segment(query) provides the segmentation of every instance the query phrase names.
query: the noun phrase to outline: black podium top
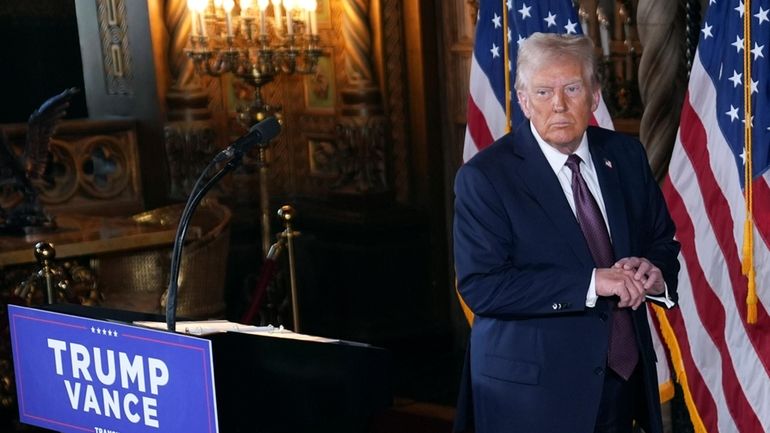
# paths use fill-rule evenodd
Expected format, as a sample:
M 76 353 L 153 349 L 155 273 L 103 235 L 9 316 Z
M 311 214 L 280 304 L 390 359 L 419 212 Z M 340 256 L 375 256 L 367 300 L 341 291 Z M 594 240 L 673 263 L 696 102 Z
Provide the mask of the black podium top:
M 390 354 L 384 349 L 365 344 L 344 341 L 326 342 L 310 341 L 231 332 L 202 336 L 212 342 L 219 431 L 223 433 L 300 433 L 305 432 L 366 433 L 372 416 L 392 403 L 390 368 Z M 159 315 L 68 304 L 57 304 L 40 308 L 62 313 L 97 319 L 132 323 L 138 321 L 164 321 Z

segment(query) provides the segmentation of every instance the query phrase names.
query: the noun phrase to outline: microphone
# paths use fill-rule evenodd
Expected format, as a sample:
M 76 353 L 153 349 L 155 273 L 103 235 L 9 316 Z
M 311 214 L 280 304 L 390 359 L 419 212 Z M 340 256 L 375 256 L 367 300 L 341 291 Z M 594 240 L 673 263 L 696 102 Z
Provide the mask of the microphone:
M 267 117 L 267 118 L 251 127 L 249 131 L 240 137 L 228 147 L 220 152 L 215 158 L 214 162 L 220 162 L 229 159 L 238 154 L 242 155 L 256 145 L 260 143 L 268 142 L 277 136 L 280 132 L 281 126 L 275 117 Z
M 215 157 L 203 171 L 193 186 L 192 191 L 181 214 L 174 242 L 169 273 L 169 283 L 166 294 L 166 321 L 168 330 L 174 332 L 176 327 L 176 306 L 181 255 L 184 239 L 192 216 L 197 206 L 210 188 L 222 177 L 241 163 L 243 154 L 257 144 L 268 142 L 280 133 L 281 127 L 278 121 L 273 117 L 269 117 L 255 125 L 245 134 L 240 137 L 228 147 L 219 153 Z M 206 180 L 206 175 L 218 162 L 228 161 L 218 172 Z

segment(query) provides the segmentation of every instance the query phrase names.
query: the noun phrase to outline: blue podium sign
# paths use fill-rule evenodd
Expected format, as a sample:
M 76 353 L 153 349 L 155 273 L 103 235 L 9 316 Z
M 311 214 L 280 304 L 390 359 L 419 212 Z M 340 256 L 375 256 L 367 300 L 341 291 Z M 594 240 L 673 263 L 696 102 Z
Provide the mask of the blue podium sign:
M 9 305 L 8 309 L 20 418 L 21 422 L 63 432 L 121 433 L 138 432 L 218 433 L 211 344 L 209 340 L 184 335 L 23 307 Z

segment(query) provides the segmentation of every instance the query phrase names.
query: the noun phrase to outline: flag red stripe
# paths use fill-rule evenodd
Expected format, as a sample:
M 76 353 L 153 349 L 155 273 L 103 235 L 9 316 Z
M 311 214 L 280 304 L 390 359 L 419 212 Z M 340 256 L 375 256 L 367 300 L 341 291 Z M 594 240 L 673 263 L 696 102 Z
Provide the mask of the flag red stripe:
M 753 190 L 754 220 L 757 228 L 767 248 L 770 249 L 770 188 L 764 179 L 760 177 L 753 182 Z M 770 285 L 770 282 L 762 282 L 766 285 Z
M 469 94 L 467 112 L 467 129 L 478 151 L 484 149 L 494 141 L 493 137 L 489 129 L 483 113 L 479 109 L 474 100 L 472 95 Z
M 697 253 L 695 247 L 695 229 L 681 197 L 676 189 L 668 181 L 665 186 L 665 195 L 669 209 L 677 225 L 677 238 L 680 242 L 682 254 L 692 285 L 692 294 L 700 321 L 721 355 L 722 387 L 726 396 L 725 403 L 731 413 L 739 413 L 744 415 L 733 418 L 740 432 L 762 432 L 762 428 L 741 387 L 734 369 L 731 354 L 724 338 L 725 320 L 725 311 L 720 301 L 714 294 L 697 259 Z M 666 312 L 678 338 L 690 390 L 701 417 L 708 431 L 718 431 L 716 422 L 717 410 L 712 396 L 692 358 L 689 342 L 685 336 L 687 332 L 685 323 L 681 316 L 681 309 L 673 309 Z M 697 129 L 691 125 L 691 131 Z
M 682 308 L 674 308 L 665 311 L 666 316 L 675 333 L 682 360 L 683 367 L 687 378 L 688 389 L 693 399 L 699 415 L 707 431 L 712 432 L 718 431 L 717 424 L 717 407 L 714 399 L 693 359 L 686 325 L 682 316 Z M 670 213 L 677 223 L 677 238 L 682 244 L 682 257 L 685 261 L 685 265 L 689 269 L 692 263 L 684 253 L 692 243 L 694 236 L 694 228 L 690 219 L 683 201 L 678 191 L 674 188 L 669 179 L 665 179 L 662 188 Z
M 726 264 L 738 310 L 742 318 L 746 317 L 747 278 L 742 274 L 741 266 L 740 248 L 736 245 L 733 233 L 734 222 L 732 218 L 727 200 L 723 195 L 714 174 L 710 169 L 710 161 L 705 130 L 699 118 L 690 104 L 689 97 L 684 100 L 681 124 L 687 124 L 688 128 L 681 128 L 681 135 L 682 147 L 692 162 L 704 200 L 704 209 L 709 219 Z M 757 323 L 753 325 L 747 325 L 745 320 L 741 321 L 754 349 L 758 353 L 766 372 L 770 373 L 770 345 L 762 344 L 763 340 L 770 330 L 770 319 L 764 307 L 760 302 L 757 306 Z

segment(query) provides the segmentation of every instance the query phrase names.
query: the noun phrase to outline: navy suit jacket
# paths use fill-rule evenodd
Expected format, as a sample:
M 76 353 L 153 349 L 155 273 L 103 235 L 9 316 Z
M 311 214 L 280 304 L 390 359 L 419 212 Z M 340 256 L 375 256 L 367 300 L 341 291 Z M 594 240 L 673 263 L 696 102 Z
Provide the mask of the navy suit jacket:
M 505 431 L 535 433 L 557 432 L 592 433 L 599 405 L 605 372 L 611 310 L 607 298 L 600 298 L 595 308 L 586 308 L 586 294 L 595 265 L 578 223 L 552 170 L 526 122 L 514 132 L 506 135 L 462 166 L 456 175 L 455 190 L 454 251 L 459 293 L 475 315 L 458 406 L 457 429 L 473 411 L 477 433 Z M 609 130 L 589 126 L 587 139 L 605 204 L 616 259 L 632 256 L 647 258 L 662 271 L 671 298 L 676 300 L 679 244 L 673 239 L 675 229 L 658 186 L 651 172 L 644 148 L 637 140 Z M 654 352 L 644 307 L 632 312 L 646 392 L 635 409 L 637 419 L 649 433 L 662 432 Z

